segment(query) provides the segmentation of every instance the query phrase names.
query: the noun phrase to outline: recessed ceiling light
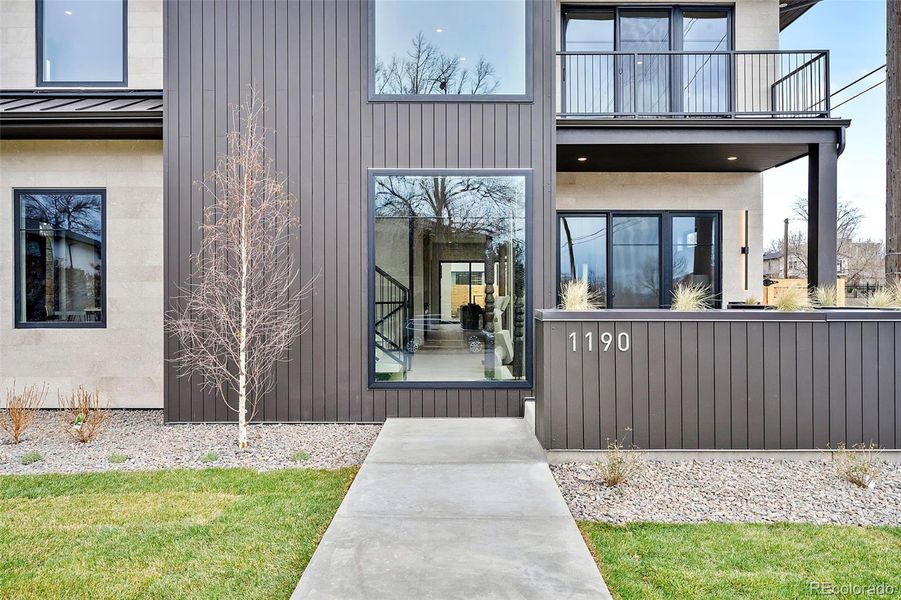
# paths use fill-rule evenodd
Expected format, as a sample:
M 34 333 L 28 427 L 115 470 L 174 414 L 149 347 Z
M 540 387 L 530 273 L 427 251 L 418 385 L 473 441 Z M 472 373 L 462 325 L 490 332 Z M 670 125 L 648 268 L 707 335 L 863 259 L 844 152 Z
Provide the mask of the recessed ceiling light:
M 438 33 L 442 33 L 443 31 L 443 29 L 439 27 L 438 29 L 437 27 L 435 31 Z
M 734 161 L 738 159 L 738 157 L 736 156 L 731 156 L 727 157 L 727 160 L 732 161 Z
M 577 158 L 577 161 L 581 162 L 585 162 L 589 159 L 586 157 L 582 156 Z
M 460 57 L 460 61 L 465 61 L 467 60 L 466 57 Z
M 66 10 L 65 9 L 64 14 L 70 16 L 73 14 L 72 11 L 68 10 Z

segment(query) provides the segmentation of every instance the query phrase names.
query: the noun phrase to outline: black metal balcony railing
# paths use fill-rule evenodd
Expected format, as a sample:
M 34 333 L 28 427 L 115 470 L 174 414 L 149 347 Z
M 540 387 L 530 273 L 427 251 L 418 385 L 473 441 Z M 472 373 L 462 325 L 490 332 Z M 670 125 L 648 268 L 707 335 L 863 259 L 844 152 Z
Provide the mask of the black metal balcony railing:
M 558 52 L 559 93 L 558 98 L 558 118 L 613 117 L 828 117 L 830 112 L 829 51 L 813 51 L 631 52 Z

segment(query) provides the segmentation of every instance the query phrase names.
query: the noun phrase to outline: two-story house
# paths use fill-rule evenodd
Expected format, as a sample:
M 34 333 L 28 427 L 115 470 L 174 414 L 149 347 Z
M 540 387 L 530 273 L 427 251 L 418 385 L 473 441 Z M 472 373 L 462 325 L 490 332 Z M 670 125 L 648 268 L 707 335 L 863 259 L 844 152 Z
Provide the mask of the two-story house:
M 0 230 L 11 243 L 0 244 L 0 383 L 45 381 L 64 390 L 80 384 L 97 388 L 119 407 L 164 407 L 168 422 L 215 421 L 232 417 L 221 403 L 166 364 L 175 349 L 163 332 L 163 312 L 191 275 L 189 257 L 199 246 L 201 212 L 211 199 L 198 185 L 224 149 L 232 109 L 253 82 L 266 101 L 270 157 L 297 200 L 299 281 L 316 278 L 313 294 L 303 303 L 309 323 L 276 371 L 276 384 L 256 415 L 259 420 L 379 422 L 390 416 L 520 416 L 534 383 L 533 310 L 556 306 L 561 281 L 585 278 L 605 308 L 667 308 L 679 282 L 706 283 L 722 305 L 762 294 L 762 171 L 808 156 L 811 284 L 835 280 L 836 165 L 848 123 L 830 114 L 829 54 L 826 50 L 779 51 L 779 32 L 814 4 L 809 0 L 746 0 L 669 3 L 536 0 L 320 1 L 5 0 L 0 6 Z

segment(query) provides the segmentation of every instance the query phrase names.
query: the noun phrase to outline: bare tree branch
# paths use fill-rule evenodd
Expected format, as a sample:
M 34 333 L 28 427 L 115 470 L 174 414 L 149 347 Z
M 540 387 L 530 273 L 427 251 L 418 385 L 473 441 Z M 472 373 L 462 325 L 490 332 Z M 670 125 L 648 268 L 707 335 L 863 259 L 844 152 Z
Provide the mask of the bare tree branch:
M 177 306 L 166 314 L 166 328 L 179 343 L 172 360 L 181 376 L 197 375 L 206 388 L 215 390 L 224 402 L 238 414 L 240 448 L 247 445 L 246 424 L 253 418 L 259 402 L 272 387 L 274 367 L 277 361 L 285 360 L 288 348 L 302 331 L 301 298 L 311 290 L 311 281 L 296 289 L 298 274 L 289 246 L 298 222 L 293 211 L 294 198 L 286 191 L 285 181 L 274 176 L 265 149 L 266 132 L 261 125 L 264 107 L 255 89 L 251 87 L 246 101 L 233 112 L 233 123 L 227 139 L 228 153 L 219 157 L 216 168 L 200 186 L 215 200 L 205 211 L 199 252 L 191 257 L 194 277 L 181 288 Z M 230 390 L 237 394 L 237 405 L 232 405 L 228 399 Z

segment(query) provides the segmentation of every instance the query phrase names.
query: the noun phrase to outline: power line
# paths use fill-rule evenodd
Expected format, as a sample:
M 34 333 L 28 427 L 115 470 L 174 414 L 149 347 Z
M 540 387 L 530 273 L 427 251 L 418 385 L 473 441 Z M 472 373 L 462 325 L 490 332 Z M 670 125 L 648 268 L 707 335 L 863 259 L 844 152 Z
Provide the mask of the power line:
M 881 65 L 881 66 L 874 69 L 866 74 L 851 82 L 831 94 L 830 97 L 833 97 L 838 94 L 854 85 L 859 82 L 865 79 L 882 69 L 886 67 L 886 64 Z
M 885 83 L 885 78 L 883 80 L 879 82 L 857 94 L 851 97 L 832 107 L 832 111 L 843 105 L 873 89 Z

